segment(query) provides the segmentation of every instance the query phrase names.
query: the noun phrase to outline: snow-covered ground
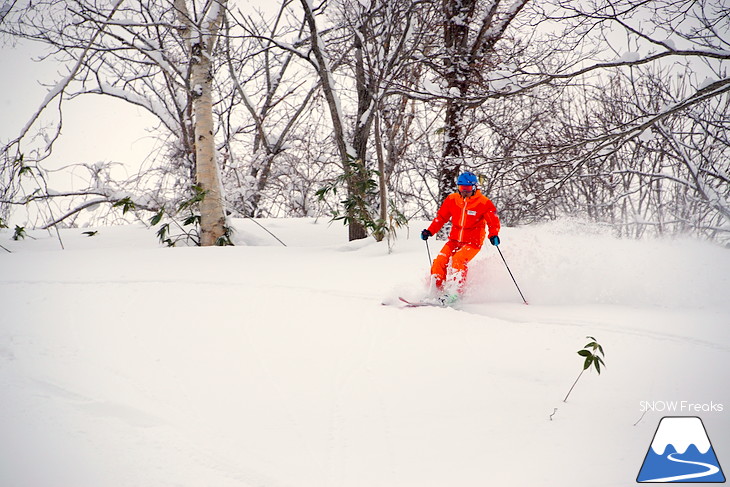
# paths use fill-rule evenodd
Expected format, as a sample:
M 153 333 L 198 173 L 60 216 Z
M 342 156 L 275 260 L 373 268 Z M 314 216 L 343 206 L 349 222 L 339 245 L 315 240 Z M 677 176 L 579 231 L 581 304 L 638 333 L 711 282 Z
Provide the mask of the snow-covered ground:
M 469 293 L 459 309 L 423 308 L 404 309 L 394 305 L 399 295 L 417 299 L 425 291 L 428 260 L 425 245 L 418 237 L 423 221 L 402 232 L 391 253 L 385 243 L 347 241 L 345 228 L 321 220 L 299 219 L 261 222 L 288 245 L 284 247 L 247 219 L 235 221 L 237 247 L 160 249 L 153 231 L 137 226 L 103 228 L 91 239 L 78 230 L 63 230 L 64 251 L 53 234 L 34 232 L 24 241 L 12 242 L 10 230 L 0 232 L 0 263 L 0 487 L 290 486 L 294 487 L 415 486 L 632 486 L 662 416 L 700 416 L 722 467 L 730 466 L 730 250 L 694 240 L 617 240 L 594 227 L 568 221 L 503 230 L 501 249 L 530 305 L 524 305 L 497 252 L 488 244 L 472 264 Z M 584 374 L 565 404 L 562 400 L 583 367 L 579 349 L 594 335 L 606 351 L 604 372 Z M 643 412 L 648 404 L 677 410 Z M 441 243 L 431 240 L 429 249 L 434 256 Z

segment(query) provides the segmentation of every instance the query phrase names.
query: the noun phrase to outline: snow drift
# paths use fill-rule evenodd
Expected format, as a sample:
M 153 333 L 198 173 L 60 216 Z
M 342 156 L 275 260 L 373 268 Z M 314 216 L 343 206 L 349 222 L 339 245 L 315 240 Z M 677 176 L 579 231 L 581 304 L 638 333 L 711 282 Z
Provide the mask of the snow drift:
M 441 486 L 445 485 L 610 486 L 633 484 L 662 412 L 640 410 L 641 402 L 667 400 L 727 404 L 722 412 L 701 413 L 721 463 L 730 464 L 730 392 L 727 387 L 730 358 L 727 293 L 730 265 L 728 250 L 693 240 L 618 241 L 598 228 L 571 222 L 502 229 L 502 251 L 531 305 L 524 306 L 495 249 L 486 246 L 471 268 L 469 293 L 459 309 L 383 307 L 399 295 L 418 296 L 426 290 L 427 254 L 419 235 L 423 221 L 402 232 L 391 254 L 386 244 L 370 240 L 348 243 L 342 226 L 306 219 L 262 221 L 287 247 L 247 220 L 236 221 L 236 248 L 159 248 L 153 232 L 137 226 L 105 228 L 89 239 L 79 229 L 62 231 L 66 251 L 48 234 L 31 231 L 31 238 L 15 243 L 7 231 L 0 232 L 0 243 L 14 253 L 0 252 L 0 485 L 41 487 L 128 486 Z M 595 336 L 607 351 L 605 372 L 584 374 L 566 404 L 561 401 L 583 366 L 577 353 L 588 335 Z M 430 240 L 432 254 L 440 243 Z

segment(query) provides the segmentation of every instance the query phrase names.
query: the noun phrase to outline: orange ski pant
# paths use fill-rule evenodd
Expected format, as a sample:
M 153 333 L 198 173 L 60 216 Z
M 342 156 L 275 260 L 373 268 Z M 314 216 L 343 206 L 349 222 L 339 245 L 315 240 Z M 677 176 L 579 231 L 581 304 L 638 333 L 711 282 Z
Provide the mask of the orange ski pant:
M 431 274 L 434 279 L 438 289 L 442 290 L 447 277 L 448 268 L 450 263 L 454 278 L 458 287 L 458 292 L 462 292 L 465 283 L 468 263 L 477 255 L 481 248 L 468 244 L 461 243 L 455 240 L 448 240 L 432 263 Z

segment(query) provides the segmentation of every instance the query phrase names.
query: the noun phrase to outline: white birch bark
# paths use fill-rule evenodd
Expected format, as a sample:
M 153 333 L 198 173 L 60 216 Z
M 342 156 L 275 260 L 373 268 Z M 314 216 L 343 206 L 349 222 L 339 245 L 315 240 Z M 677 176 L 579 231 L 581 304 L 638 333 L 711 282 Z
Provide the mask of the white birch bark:
M 226 234 L 226 220 L 223 201 L 223 191 L 216 153 L 214 136 L 215 132 L 213 116 L 211 57 L 226 9 L 226 0 L 214 0 L 206 5 L 198 20 L 190 16 L 185 0 L 175 0 L 175 7 L 182 23 L 186 26 L 185 41 L 190 57 L 190 89 L 192 90 L 197 184 L 206 195 L 200 203 L 200 246 L 217 245 Z

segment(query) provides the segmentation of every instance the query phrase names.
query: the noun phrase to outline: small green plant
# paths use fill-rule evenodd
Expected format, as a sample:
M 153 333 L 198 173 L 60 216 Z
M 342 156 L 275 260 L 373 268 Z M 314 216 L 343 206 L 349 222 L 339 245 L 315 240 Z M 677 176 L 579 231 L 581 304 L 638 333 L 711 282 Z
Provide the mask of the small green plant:
M 401 228 L 407 228 L 408 221 L 405 215 L 397 209 L 394 203 L 390 200 L 389 205 L 389 210 L 386 221 L 379 217 L 376 221 L 376 226 L 373 231 L 374 238 L 379 242 L 386 238 L 388 247 L 389 252 L 392 252 L 393 245 L 397 236 L 397 230 Z
M 126 214 L 128 211 L 136 209 L 136 206 L 129 196 L 124 198 L 119 200 L 115 202 L 112 206 L 115 208 L 121 207 L 123 214 Z
M 232 235 L 234 230 L 228 226 L 224 226 L 224 234 L 217 239 L 215 243 L 216 246 L 233 246 Z
M 187 210 L 193 211 L 193 208 L 197 208 L 197 205 L 204 200 L 208 193 L 208 191 L 203 189 L 200 184 L 196 184 L 191 187 L 193 194 L 188 200 L 183 201 L 177 210 L 181 212 Z
M 31 176 L 33 175 L 32 170 L 30 166 L 25 165 L 24 160 L 24 154 L 20 154 L 18 158 L 14 162 L 15 169 L 19 172 L 17 173 L 18 177 L 22 177 L 22 176 L 27 174 Z
M 566 402 L 573 389 L 585 371 L 589 369 L 593 366 L 600 376 L 602 366 L 606 367 L 603 358 L 605 355 L 602 347 L 593 336 L 586 337 L 591 341 L 587 344 L 582 349 L 577 352 L 580 356 L 584 358 L 583 368 L 562 402 Z
M 390 203 L 389 213 L 386 219 L 381 218 L 373 202 L 377 201 L 379 194 L 378 179 L 381 173 L 377 170 L 369 168 L 359 160 L 352 160 L 348 162 L 349 176 L 345 174 L 340 175 L 320 189 L 315 194 L 320 201 L 324 201 L 329 194 L 338 195 L 338 189 L 347 188 L 347 195 L 340 202 L 344 209 L 344 213 L 334 209 L 331 221 L 341 221 L 346 225 L 359 224 L 366 228 L 373 237 L 378 241 L 395 236 L 396 229 L 404 226 L 408 223 L 406 217 L 396 209 L 394 205 Z
M 157 232 L 157 236 L 160 242 L 160 243 L 164 244 L 169 247 L 175 246 L 175 242 L 169 237 L 170 231 L 170 223 L 165 223 L 159 228 Z
M 320 201 L 324 201 L 329 193 L 337 195 L 340 188 L 346 188 L 347 193 L 346 198 L 340 201 L 346 211 L 342 214 L 337 210 L 333 211 L 332 221 L 342 221 L 346 225 L 358 223 L 369 229 L 373 229 L 376 225 L 370 201 L 376 198 L 378 193 L 378 184 L 375 178 L 379 175 L 378 171 L 370 169 L 358 159 L 348 161 L 349 173 L 340 175 L 320 189 L 315 193 Z
M 27 235 L 24 227 L 23 227 L 16 225 L 14 231 L 14 233 L 12 237 L 12 240 L 17 241 L 21 239 L 25 239 Z
M 157 236 L 160 242 L 169 247 L 174 247 L 180 242 L 191 242 L 195 245 L 199 245 L 199 231 L 200 217 L 198 209 L 200 203 L 206 197 L 207 191 L 204 191 L 200 185 L 191 186 L 192 194 L 190 198 L 181 202 L 176 211 L 169 211 L 161 207 L 149 221 L 152 226 L 161 225 L 157 232 Z M 225 245 L 230 244 L 230 233 L 227 229 L 226 235 L 220 239 L 218 245 Z M 174 233 L 173 224 L 180 233 Z M 169 221 L 163 222 L 166 216 Z M 192 226 L 191 229 L 186 228 Z

